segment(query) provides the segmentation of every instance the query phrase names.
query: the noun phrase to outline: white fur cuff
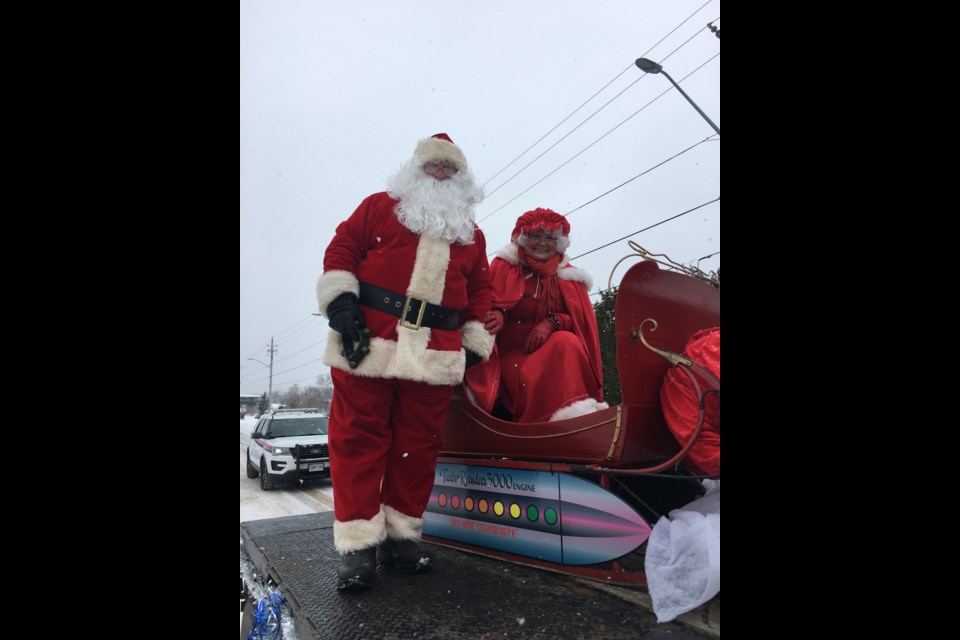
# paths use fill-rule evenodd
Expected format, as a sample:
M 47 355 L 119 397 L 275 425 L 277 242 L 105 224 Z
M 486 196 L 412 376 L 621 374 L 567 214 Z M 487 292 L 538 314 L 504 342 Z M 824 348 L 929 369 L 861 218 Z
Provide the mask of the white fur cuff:
M 404 514 L 389 506 L 384 504 L 382 507 L 386 517 L 386 533 L 389 538 L 399 540 L 420 540 L 423 526 L 423 519 L 411 517 Z
M 461 329 L 463 346 L 482 356 L 485 362 L 489 357 L 492 352 L 496 337 L 487 332 L 483 327 L 483 324 L 477 321 L 468 321 Z
M 327 306 L 336 298 L 343 293 L 352 293 L 359 298 L 359 282 L 356 276 L 352 272 L 337 270 L 331 270 L 323 274 L 318 280 L 316 289 L 320 312 L 326 317 Z
M 350 552 L 377 546 L 385 540 L 386 536 L 385 515 L 383 509 L 370 520 L 353 520 L 345 522 L 334 521 L 334 542 L 337 552 L 342 555 Z

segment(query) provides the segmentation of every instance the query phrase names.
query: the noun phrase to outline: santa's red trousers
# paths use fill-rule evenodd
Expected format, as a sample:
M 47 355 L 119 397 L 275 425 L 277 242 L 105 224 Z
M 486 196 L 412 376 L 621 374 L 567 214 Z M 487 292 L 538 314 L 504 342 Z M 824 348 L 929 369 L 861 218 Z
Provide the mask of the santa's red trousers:
M 332 367 L 331 374 L 334 385 L 334 393 L 329 422 L 329 447 L 336 519 L 341 522 L 369 520 L 379 513 L 381 502 L 410 517 L 420 518 L 426 508 L 433 485 L 437 454 L 441 447 L 441 429 L 446 417 L 453 390 L 452 386 L 439 386 L 404 380 L 360 377 Z

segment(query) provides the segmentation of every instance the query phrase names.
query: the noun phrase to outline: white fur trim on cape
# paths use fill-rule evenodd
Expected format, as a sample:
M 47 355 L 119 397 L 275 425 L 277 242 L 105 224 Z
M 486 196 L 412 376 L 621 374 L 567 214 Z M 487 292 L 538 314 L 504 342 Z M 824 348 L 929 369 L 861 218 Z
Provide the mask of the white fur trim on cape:
M 377 546 L 385 540 L 387 535 L 386 518 L 383 508 L 371 520 L 353 520 L 345 522 L 335 520 L 333 530 L 335 547 L 338 553 L 342 555 L 350 552 Z
M 318 280 L 316 287 L 317 297 L 320 311 L 325 317 L 329 303 L 343 293 L 352 293 L 359 298 L 359 282 L 356 276 L 351 272 L 339 270 L 332 270 L 324 273 Z
M 421 165 L 431 161 L 447 161 L 452 163 L 459 169 L 464 169 L 467 165 L 465 156 L 460 148 L 453 144 L 445 140 L 430 137 L 419 141 L 416 146 L 413 158 L 416 165 Z
M 588 290 L 592 289 L 593 279 L 585 270 L 569 265 L 569 257 L 564 254 L 558 266 L 558 277 L 563 280 L 577 281 L 582 283 Z M 509 243 L 496 252 L 496 257 L 499 257 L 512 265 L 519 264 L 518 246 L 513 243 Z
M 573 403 L 556 411 L 551 417 L 550 422 L 555 421 L 568 419 L 595 412 L 600 410 L 610 408 L 606 402 L 599 402 L 592 398 L 588 398 Z
M 482 323 L 478 321 L 468 321 L 461 329 L 463 346 L 483 357 L 483 361 L 487 361 L 492 352 L 496 337 L 485 330 Z
M 382 507 L 386 517 L 386 536 L 395 540 L 409 540 L 420 541 L 423 524 L 423 519 L 408 516 L 385 504 Z

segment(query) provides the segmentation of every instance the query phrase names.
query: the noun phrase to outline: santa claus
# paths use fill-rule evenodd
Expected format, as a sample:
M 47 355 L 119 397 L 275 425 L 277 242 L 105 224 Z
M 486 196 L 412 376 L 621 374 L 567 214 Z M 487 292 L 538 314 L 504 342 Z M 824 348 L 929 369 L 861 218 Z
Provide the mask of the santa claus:
M 318 305 L 331 326 L 324 362 L 330 366 L 335 392 L 329 422 L 329 446 L 335 507 L 334 542 L 340 558 L 338 589 L 362 589 L 373 585 L 378 545 L 381 559 L 402 571 L 417 572 L 431 568 L 433 557 L 419 546 L 424 512 L 431 492 L 442 427 L 454 387 L 463 379 L 465 367 L 489 358 L 494 341 L 479 319 L 491 307 L 491 284 L 484 236 L 474 222 L 474 206 L 483 198 L 460 148 L 444 133 L 417 142 L 413 157 L 388 183 L 388 191 L 370 195 L 338 229 L 324 256 L 324 272 L 317 284 Z

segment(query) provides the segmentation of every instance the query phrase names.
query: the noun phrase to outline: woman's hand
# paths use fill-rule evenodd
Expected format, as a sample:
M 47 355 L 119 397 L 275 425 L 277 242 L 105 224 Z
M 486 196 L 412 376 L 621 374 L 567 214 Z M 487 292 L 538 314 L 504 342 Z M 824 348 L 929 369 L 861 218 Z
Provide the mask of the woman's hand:
M 540 348 L 557 328 L 556 322 L 548 318 L 546 318 L 535 325 L 528 337 L 526 342 L 525 349 L 527 353 L 531 353 Z
M 493 335 L 497 334 L 503 329 L 504 323 L 504 314 L 502 310 L 498 309 L 493 309 L 485 314 L 482 320 L 484 324 L 484 329 Z

